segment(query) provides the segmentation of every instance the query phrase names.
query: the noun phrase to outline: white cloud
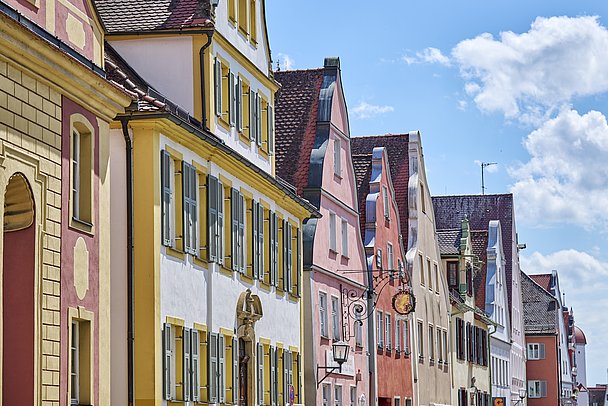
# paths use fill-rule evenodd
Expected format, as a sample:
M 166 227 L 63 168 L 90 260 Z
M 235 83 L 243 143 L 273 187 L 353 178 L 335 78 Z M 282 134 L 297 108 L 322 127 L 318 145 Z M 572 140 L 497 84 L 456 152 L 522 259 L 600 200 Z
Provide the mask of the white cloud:
M 608 355 L 604 347 L 608 333 L 608 313 L 601 309 L 608 309 L 608 264 L 585 252 L 573 250 L 565 250 L 546 255 L 536 252 L 528 256 L 521 256 L 521 267 L 527 274 L 548 273 L 554 269 L 558 271 L 560 290 L 566 294 L 566 305 L 573 308 L 575 322 L 585 333 L 588 343 L 586 350 L 587 358 L 588 384 L 592 385 L 598 381 L 592 381 L 590 372 L 599 371 L 605 371 L 605 367 L 608 363 Z
M 497 163 L 493 163 L 490 165 L 486 165 L 484 169 L 484 173 L 494 173 L 498 172 L 499 168 L 499 164 Z M 474 163 L 477 167 L 481 167 L 482 161 L 478 160 L 474 160 Z
M 278 60 L 279 66 L 282 71 L 295 69 L 295 61 L 287 54 L 282 53 L 278 53 Z
M 352 111 L 356 119 L 367 119 L 377 117 L 377 116 L 393 112 L 394 108 L 388 105 L 373 105 L 368 103 L 364 101 L 362 101 L 352 109 Z
M 516 180 L 511 190 L 516 196 L 517 212 L 522 219 L 532 224 L 569 223 L 581 226 L 588 229 L 608 230 L 608 166 L 605 161 L 608 154 L 608 124 L 604 115 L 596 111 L 591 111 L 581 116 L 575 110 L 563 110 L 554 118 L 547 121 L 539 128 L 528 135 L 523 144 L 531 157 L 528 162 L 510 170 L 510 175 Z
M 525 122 L 536 123 L 558 110 L 575 97 L 597 94 L 608 90 L 608 40 L 608 30 L 600 25 L 597 17 L 582 17 L 572 18 L 563 16 L 547 18 L 539 17 L 532 23 L 530 30 L 524 33 L 502 32 L 497 39 L 487 33 L 460 42 L 452 51 L 452 56 L 459 66 L 462 77 L 466 80 L 465 89 L 482 111 L 500 112 L 510 119 L 516 118 Z
M 458 100 L 457 108 L 462 111 L 465 111 L 468 106 L 468 102 L 465 100 Z
M 438 49 L 433 47 L 428 47 L 423 50 L 418 52 L 414 55 L 406 55 L 402 56 L 402 60 L 409 65 L 421 63 L 438 64 L 446 66 L 450 66 L 450 59 L 445 55 Z

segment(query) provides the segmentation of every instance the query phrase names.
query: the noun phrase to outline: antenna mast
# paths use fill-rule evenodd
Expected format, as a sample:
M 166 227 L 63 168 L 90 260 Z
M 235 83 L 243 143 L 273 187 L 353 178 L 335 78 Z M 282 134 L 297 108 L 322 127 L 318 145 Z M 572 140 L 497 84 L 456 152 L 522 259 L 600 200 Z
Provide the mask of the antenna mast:
M 481 162 L 480 167 L 481 165 L 481 183 L 482 195 L 485 195 L 485 190 L 484 173 L 484 169 L 489 166 L 497 165 L 497 163 L 495 162 Z

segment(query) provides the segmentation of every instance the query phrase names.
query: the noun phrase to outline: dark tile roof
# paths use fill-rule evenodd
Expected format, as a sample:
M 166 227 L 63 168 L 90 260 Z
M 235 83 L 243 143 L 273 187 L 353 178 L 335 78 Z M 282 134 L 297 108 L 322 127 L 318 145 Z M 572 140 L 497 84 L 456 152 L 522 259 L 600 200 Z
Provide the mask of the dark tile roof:
M 551 287 L 551 282 L 552 274 L 536 274 L 532 275 L 529 275 L 532 280 L 533 280 L 544 289 L 548 292 L 550 293 Z
M 352 159 L 355 172 L 358 197 L 359 217 L 362 236 L 365 236 L 366 210 L 366 199 L 369 192 L 369 185 L 371 177 L 372 167 L 372 154 L 370 150 L 370 154 L 363 154 L 353 155 Z
M 298 194 L 302 195 L 303 188 L 307 186 L 310 164 L 310 158 L 316 135 L 316 128 L 319 97 L 324 74 L 324 68 L 309 70 L 285 71 L 275 72 L 275 78 L 282 86 L 275 99 L 275 133 L 276 169 L 277 175 L 296 187 Z
M 437 230 L 438 240 L 439 247 L 441 255 L 460 255 L 460 241 L 462 233 L 461 229 L 454 229 L 452 230 Z
M 474 279 L 475 303 L 478 308 L 485 312 L 485 295 L 487 271 L 487 256 L 488 234 L 488 230 L 480 230 L 478 231 L 471 231 L 471 238 L 473 254 L 476 256 L 480 263 L 476 264 L 476 273 Z
M 409 160 L 408 150 L 409 142 L 409 134 L 388 134 L 379 136 L 360 136 L 351 138 L 351 152 L 353 156 L 372 153 L 374 147 L 385 147 L 388 157 L 388 162 L 400 219 L 401 231 L 404 243 L 407 244 L 408 238 L 408 221 L 409 217 L 408 202 Z M 405 245 L 404 249 L 408 249 Z
M 521 271 L 521 282 L 523 306 L 523 312 L 525 333 L 533 335 L 546 334 L 556 334 L 558 326 L 558 304 L 554 297 L 538 284 L 528 275 Z
M 108 33 L 115 33 L 146 32 L 164 30 L 177 30 L 187 28 L 212 26 L 209 0 L 95 0 L 95 5 Z
M 435 213 L 436 229 L 448 229 L 458 227 L 465 215 L 469 218 L 471 230 L 487 230 L 491 220 L 499 220 L 501 224 L 503 246 L 506 262 L 505 271 L 507 280 L 512 280 L 513 264 L 513 245 L 514 213 L 513 194 L 500 194 L 498 195 L 473 195 L 451 196 L 436 196 L 432 198 Z M 512 304 L 512 284 L 507 282 L 509 308 Z

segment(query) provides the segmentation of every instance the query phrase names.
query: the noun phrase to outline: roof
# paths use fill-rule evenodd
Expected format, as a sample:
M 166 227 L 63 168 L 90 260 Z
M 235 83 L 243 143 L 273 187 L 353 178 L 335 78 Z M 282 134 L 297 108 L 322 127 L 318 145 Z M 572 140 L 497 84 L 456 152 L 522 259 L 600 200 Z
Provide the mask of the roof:
M 366 213 L 366 200 L 370 190 L 370 184 L 372 169 L 372 154 L 370 150 L 370 154 L 364 154 L 352 155 L 352 159 L 355 172 L 358 197 L 359 217 L 362 235 L 365 235 Z
M 299 195 L 308 184 L 311 152 L 313 148 L 316 134 L 317 117 L 321 87 L 323 80 L 324 68 L 308 70 L 284 71 L 275 72 L 275 78 L 282 86 L 275 98 L 275 131 L 276 171 L 279 176 L 289 183 L 295 186 Z
M 575 340 L 577 344 L 587 344 L 586 336 L 581 328 L 577 326 L 574 326 L 574 330 Z
M 212 26 L 210 0 L 148 0 L 144 1 L 136 0 L 95 0 L 96 8 L 105 26 L 108 33 L 126 33 L 147 32 L 167 30 L 179 30 L 188 28 L 207 27 Z
M 481 263 L 475 269 L 476 271 L 474 279 L 475 303 L 478 308 L 485 312 L 485 303 L 486 295 L 485 295 L 487 271 L 487 257 L 488 235 L 488 230 L 479 230 L 477 231 L 471 231 L 471 241 L 473 254 L 476 255 Z
M 468 216 L 471 230 L 487 230 L 491 220 L 500 220 L 502 232 L 503 249 L 506 261 L 505 271 L 507 280 L 512 280 L 513 264 L 513 246 L 511 245 L 514 240 L 514 210 L 512 194 L 498 194 L 496 195 L 470 195 L 448 196 L 436 196 L 432 198 L 434 208 L 436 225 L 436 229 L 451 229 L 459 227 L 463 217 Z M 507 282 L 509 308 L 512 306 L 512 284 Z M 511 311 L 508 316 L 511 317 Z
M 548 292 L 550 292 L 551 288 L 551 281 L 552 275 L 550 274 L 536 274 L 532 275 L 529 275 L 532 279 L 544 289 Z
M 357 136 L 351 138 L 351 152 L 353 156 L 371 154 L 374 147 L 385 147 L 388 157 L 388 162 L 400 219 L 401 232 L 404 243 L 408 242 L 408 221 L 409 217 L 408 202 L 409 160 L 409 134 L 387 134 L 378 136 Z
M 439 247 L 441 255 L 460 255 L 460 241 L 462 233 L 461 229 L 454 229 L 452 230 L 437 230 L 438 240 Z
M 525 333 L 532 335 L 556 334 L 558 330 L 559 305 L 553 296 L 537 283 L 528 275 L 521 271 L 521 281 L 523 308 L 523 313 Z

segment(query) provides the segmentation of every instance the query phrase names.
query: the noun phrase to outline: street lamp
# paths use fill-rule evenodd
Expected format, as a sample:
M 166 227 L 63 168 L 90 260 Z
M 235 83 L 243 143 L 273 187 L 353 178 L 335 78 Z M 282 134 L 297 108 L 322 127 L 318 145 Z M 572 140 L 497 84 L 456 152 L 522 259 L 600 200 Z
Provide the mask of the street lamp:
M 513 404 L 513 406 L 515 406 L 519 404 L 522 404 L 527 395 L 527 390 L 524 388 L 520 388 L 518 392 L 519 400 L 516 400 Z
M 339 365 L 337 366 L 317 366 L 317 388 L 319 387 L 320 383 L 328 377 L 332 373 L 337 370 L 341 373 L 342 364 L 346 362 L 348 358 L 348 353 L 350 348 L 349 344 L 342 341 L 336 341 L 332 344 L 333 350 L 332 348 L 333 361 Z M 320 368 L 328 372 L 319 381 L 318 375 Z

